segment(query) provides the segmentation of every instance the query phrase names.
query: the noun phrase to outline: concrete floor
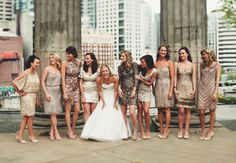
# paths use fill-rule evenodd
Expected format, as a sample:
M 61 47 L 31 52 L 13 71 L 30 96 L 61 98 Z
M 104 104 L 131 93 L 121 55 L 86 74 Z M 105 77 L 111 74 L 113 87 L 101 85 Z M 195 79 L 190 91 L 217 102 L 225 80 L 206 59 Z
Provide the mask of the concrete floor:
M 74 140 L 67 139 L 65 133 L 65 129 L 60 129 L 61 135 L 65 138 L 61 141 L 51 141 L 45 136 L 38 136 L 40 143 L 34 144 L 29 142 L 26 144 L 19 144 L 15 138 L 15 134 L 0 134 L 0 146 L 1 150 L 0 155 L 0 163 L 73 163 L 77 162 L 86 163 L 236 163 L 236 132 L 223 127 L 220 127 L 215 129 L 215 135 L 212 141 L 203 141 L 199 140 L 198 131 L 200 129 L 195 128 L 191 129 L 191 138 L 187 140 L 176 138 L 177 133 L 177 129 L 171 129 L 171 132 L 168 138 L 164 140 L 157 138 L 157 133 L 152 132 L 152 136 L 151 140 L 143 140 L 139 139 L 135 141 L 130 140 L 108 143 L 81 140 L 79 137 Z M 49 129 L 35 129 L 36 134 L 39 135 Z M 77 134 L 79 135 L 82 129 L 77 129 Z

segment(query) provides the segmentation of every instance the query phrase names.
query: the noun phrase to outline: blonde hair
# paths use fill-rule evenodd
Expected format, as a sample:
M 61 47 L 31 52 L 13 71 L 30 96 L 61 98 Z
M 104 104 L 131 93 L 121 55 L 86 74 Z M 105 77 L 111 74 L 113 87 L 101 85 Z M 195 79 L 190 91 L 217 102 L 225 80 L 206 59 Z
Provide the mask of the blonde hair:
M 102 72 L 101 72 L 103 68 L 107 68 L 109 71 L 110 72 L 109 75 L 112 76 L 112 73 L 108 65 L 106 64 L 101 64 L 100 67 L 100 76 L 102 76 Z
M 58 54 L 54 53 L 52 53 L 48 56 L 54 56 L 54 57 L 56 61 L 57 68 L 60 70 L 62 62 L 61 63 L 61 58 Z
M 133 66 L 133 62 L 132 55 L 131 51 L 126 50 L 122 50 L 120 53 L 120 57 L 122 53 L 123 54 L 124 53 L 127 59 L 127 63 L 126 61 L 125 66 L 126 67 L 129 69 Z
M 206 67 L 210 66 L 214 61 L 217 62 L 216 55 L 213 49 L 207 48 L 203 49 L 201 52 L 201 54 L 204 53 L 208 54 L 209 58 L 208 60 L 203 60 L 203 65 L 202 63 L 203 68 Z

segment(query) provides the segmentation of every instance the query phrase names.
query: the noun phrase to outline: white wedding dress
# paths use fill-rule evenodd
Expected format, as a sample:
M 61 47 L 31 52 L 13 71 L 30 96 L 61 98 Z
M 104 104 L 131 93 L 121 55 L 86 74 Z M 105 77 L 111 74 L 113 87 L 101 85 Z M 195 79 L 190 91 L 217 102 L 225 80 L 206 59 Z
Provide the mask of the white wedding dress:
M 92 114 L 90 116 L 83 128 L 81 136 L 82 139 L 91 139 L 99 141 L 114 141 L 128 138 L 128 133 L 127 128 L 124 121 L 121 109 L 120 108 L 117 103 L 118 109 L 119 110 L 117 110 L 113 108 L 114 100 L 114 85 L 115 84 L 111 83 L 109 85 L 103 84 L 102 85 L 102 89 L 103 95 L 105 102 L 105 106 L 106 107 L 102 108 L 103 102 L 100 100 Z

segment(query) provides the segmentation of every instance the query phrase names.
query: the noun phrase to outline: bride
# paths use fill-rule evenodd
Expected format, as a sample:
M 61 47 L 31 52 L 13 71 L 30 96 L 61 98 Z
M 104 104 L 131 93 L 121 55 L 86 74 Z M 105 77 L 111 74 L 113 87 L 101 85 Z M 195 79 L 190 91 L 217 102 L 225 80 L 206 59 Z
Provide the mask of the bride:
M 116 76 L 111 74 L 111 72 L 108 66 L 106 65 L 102 65 L 100 69 L 102 75 L 98 77 L 96 81 L 98 89 L 98 93 L 100 97 L 100 100 L 96 107 L 94 111 L 89 118 L 83 128 L 81 136 L 82 139 L 91 139 L 99 141 L 114 141 L 128 138 L 128 134 L 121 110 L 117 103 L 118 95 L 118 80 Z

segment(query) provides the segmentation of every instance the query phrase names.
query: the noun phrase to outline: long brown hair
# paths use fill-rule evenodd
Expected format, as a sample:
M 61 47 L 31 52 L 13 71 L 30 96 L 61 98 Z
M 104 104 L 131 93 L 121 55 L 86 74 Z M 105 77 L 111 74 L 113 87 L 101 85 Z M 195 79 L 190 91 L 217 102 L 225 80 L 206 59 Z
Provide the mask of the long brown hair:
M 206 60 L 203 59 L 202 66 L 204 68 L 210 66 L 214 61 L 217 62 L 216 56 L 214 51 L 212 50 L 214 49 L 206 48 L 202 50 L 201 53 L 201 54 L 204 53 L 208 54 L 209 58 L 210 59 Z
M 120 52 L 120 57 L 121 55 L 121 54 L 125 54 L 125 55 L 127 59 L 127 63 L 126 61 L 123 65 L 125 70 L 130 70 L 133 66 L 133 62 L 132 55 L 131 51 L 125 50 L 123 50 Z

